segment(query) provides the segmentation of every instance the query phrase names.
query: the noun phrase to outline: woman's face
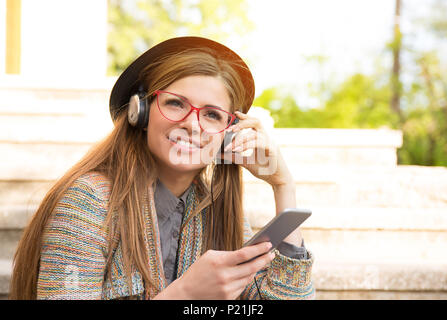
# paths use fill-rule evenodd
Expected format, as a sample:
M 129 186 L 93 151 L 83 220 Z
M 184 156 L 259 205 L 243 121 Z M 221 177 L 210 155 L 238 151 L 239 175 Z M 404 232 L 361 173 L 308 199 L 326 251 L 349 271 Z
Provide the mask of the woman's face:
M 197 173 L 208 164 L 212 161 L 221 146 L 225 132 L 210 134 L 202 130 L 198 123 L 197 112 L 193 111 L 183 120 L 179 122 L 174 122 L 167 119 L 161 113 L 157 105 L 157 98 L 151 103 L 147 135 L 147 140 L 149 148 L 154 156 L 161 170 L 166 169 L 180 173 Z M 195 107 L 200 108 L 204 106 L 217 106 L 228 112 L 231 112 L 231 101 L 223 82 L 220 78 L 216 77 L 198 75 L 186 77 L 176 81 L 162 91 L 167 91 L 186 98 L 189 103 Z

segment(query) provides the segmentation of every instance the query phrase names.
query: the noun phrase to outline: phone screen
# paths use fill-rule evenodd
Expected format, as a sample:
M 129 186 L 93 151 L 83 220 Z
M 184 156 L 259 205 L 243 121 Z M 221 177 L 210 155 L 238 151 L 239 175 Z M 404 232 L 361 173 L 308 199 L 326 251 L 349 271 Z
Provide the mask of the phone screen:
M 310 217 L 311 211 L 307 209 L 291 208 L 286 209 L 274 218 L 248 241 L 243 245 L 244 247 L 262 242 L 269 241 L 272 243 L 272 249 L 276 248 L 286 237 L 303 223 L 306 219 Z

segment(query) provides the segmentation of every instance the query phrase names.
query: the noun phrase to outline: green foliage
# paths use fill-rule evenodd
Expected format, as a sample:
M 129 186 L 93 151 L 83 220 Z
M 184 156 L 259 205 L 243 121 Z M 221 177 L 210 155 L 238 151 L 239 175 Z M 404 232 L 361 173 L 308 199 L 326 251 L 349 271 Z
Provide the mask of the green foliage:
M 396 127 L 396 117 L 391 111 L 389 107 L 390 95 L 391 93 L 388 85 L 379 85 L 376 77 L 359 74 L 355 74 L 346 80 L 332 95 L 324 107 L 324 112 L 326 115 L 327 126 L 333 128 L 377 128 L 385 126 L 390 127 Z
M 155 44 L 172 37 L 184 35 L 193 35 L 207 37 L 224 43 L 232 34 L 242 35 L 253 29 L 253 24 L 246 16 L 246 1 L 234 0 L 219 1 L 193 0 L 175 0 L 171 1 L 153 0 L 109 0 L 109 11 L 108 15 L 109 25 L 108 52 L 109 56 L 108 75 L 117 75 L 134 59 L 140 54 Z
M 290 94 L 283 94 L 280 88 L 270 88 L 263 91 L 261 95 L 256 98 L 253 104 L 264 108 L 270 111 L 270 113 L 275 122 L 275 127 L 285 128 L 304 127 L 320 127 L 321 116 L 318 115 L 321 111 L 312 109 L 313 110 L 304 111 L 300 109 L 295 100 Z
M 405 164 L 410 164 L 447 166 L 447 85 L 446 68 L 442 66 L 436 52 L 426 52 L 424 53 L 419 53 L 416 60 L 419 72 L 410 89 L 405 96 L 408 106 L 406 120 L 402 128 L 404 137 L 403 146 L 398 154 L 400 163 Z
M 411 111 L 403 127 L 403 138 L 404 136 L 403 146 L 398 152 L 400 164 L 410 164 L 443 166 L 447 166 L 447 142 L 445 129 L 447 118 L 445 113 L 440 110 L 436 110 L 436 112 L 431 112 L 424 108 L 421 108 Z
M 331 93 L 328 99 L 322 108 L 316 108 L 308 109 L 300 108 L 291 94 L 282 94 L 280 88 L 271 88 L 264 91 L 254 102 L 255 105 L 263 107 L 269 110 L 275 121 L 275 126 L 280 127 L 335 128 L 378 128 L 383 126 L 396 127 L 396 116 L 392 114 L 389 108 L 389 102 L 390 92 L 389 87 L 384 85 L 379 86 L 375 78 L 360 74 L 356 74 L 349 78 Z
M 447 3 L 443 0 L 435 0 L 431 7 L 431 11 L 430 15 L 426 19 L 425 23 L 432 32 L 439 37 L 445 39 L 447 36 Z

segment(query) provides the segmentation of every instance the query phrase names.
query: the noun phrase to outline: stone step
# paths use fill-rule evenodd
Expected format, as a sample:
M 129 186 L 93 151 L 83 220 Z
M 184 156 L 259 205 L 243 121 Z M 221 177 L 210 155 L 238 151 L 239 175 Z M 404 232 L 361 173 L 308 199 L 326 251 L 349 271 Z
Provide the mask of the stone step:
M 47 144 L 62 144 L 69 143 L 78 144 L 83 143 L 92 144 L 102 139 L 108 135 L 113 128 L 113 123 L 106 109 L 107 113 L 97 111 L 95 115 L 71 114 L 42 114 L 31 116 L 26 114 L 0 115 L 0 126 L 2 129 L 0 133 L 0 142 L 4 143 Z
M 108 111 L 108 102 L 103 91 L 104 96 L 99 101 L 87 99 L 60 100 L 56 99 L 38 100 L 32 96 L 27 101 L 26 96 L 17 99 L 18 93 L 0 90 L 0 94 L 7 97 L 0 104 L 0 125 L 3 129 L 0 133 L 0 142 L 15 143 L 19 142 L 40 143 L 45 142 L 68 143 L 95 143 L 109 133 L 113 126 Z M 402 136 L 401 132 L 392 130 L 344 129 L 281 129 L 277 128 L 269 130 L 272 138 L 281 148 L 283 155 L 287 162 L 305 165 L 326 164 L 376 166 L 394 167 L 397 163 L 396 148 L 401 146 Z M 88 128 L 88 130 L 79 130 L 79 128 Z
M 0 103 L 0 116 L 26 116 L 37 119 L 40 117 L 49 115 L 70 116 L 75 118 L 81 116 L 88 116 L 104 110 L 108 112 L 108 104 L 107 100 L 103 99 L 98 100 L 93 97 L 91 97 L 79 100 L 65 99 L 51 99 L 51 96 L 47 99 L 37 99 L 24 97 L 17 94 L 8 97 L 13 91 L 6 94 L 0 88 L 0 95 L 3 99 Z M 21 99 L 16 99 L 18 95 Z
M 37 109 L 33 108 L 33 104 L 30 105 L 25 103 L 55 102 L 60 107 L 66 105 L 68 109 L 73 106 L 70 102 L 78 102 L 78 106 L 74 109 L 82 108 L 82 103 L 90 103 L 92 102 L 108 104 L 110 92 L 117 77 L 85 78 L 80 81 L 73 79 L 74 81 L 67 80 L 61 81 L 58 79 L 33 79 L 29 77 L 9 75 L 0 79 L 0 95 L 3 99 L 0 99 L 0 111 L 15 112 L 19 109 L 25 111 L 30 111 L 33 113 L 37 110 L 44 113 L 46 109 Z M 20 108 L 25 106 L 25 110 Z
M 299 206 L 317 207 L 324 206 L 349 207 L 372 207 L 447 208 L 447 167 L 398 166 L 394 168 L 351 166 L 333 166 L 327 165 L 305 166 L 293 164 L 289 168 L 295 180 L 297 190 L 296 197 Z M 253 205 L 260 208 L 265 207 L 274 208 L 273 194 L 269 185 L 245 172 L 244 180 L 247 182 L 244 189 L 248 201 Z
M 367 263 L 374 263 L 375 261 L 399 263 L 416 263 L 447 264 L 447 233 L 445 230 L 439 231 L 417 230 L 419 231 L 404 231 L 386 230 L 382 231 L 372 230 L 360 230 L 344 229 L 338 230 L 316 229 L 308 228 L 303 225 L 302 229 L 302 234 L 308 248 L 318 256 L 318 259 L 325 260 L 341 260 L 345 262 L 356 262 L 361 261 Z
M 370 147 L 397 148 L 401 146 L 402 142 L 402 131 L 386 129 L 341 129 L 319 128 L 275 128 L 273 131 L 278 145 L 284 145 L 306 147 L 353 147 L 366 148 Z
M 0 116 L 0 124 L 3 123 L 0 135 L 0 154 L 8 154 L 8 160 L 17 166 L 33 161 L 35 157 L 42 157 L 40 153 L 32 153 L 32 148 L 39 148 L 44 154 L 59 153 L 57 161 L 62 162 L 67 168 L 73 164 L 71 154 L 64 152 L 64 145 L 70 145 L 75 153 L 86 152 L 85 146 L 91 146 L 106 137 L 114 127 L 110 120 L 100 123 L 92 117 L 79 119 L 78 123 L 74 121 L 67 124 L 62 121 L 49 125 L 44 123 L 50 117 L 46 117 L 39 123 L 23 116 L 22 127 L 10 121 L 2 121 Z M 371 162 L 360 160 L 355 157 L 356 149 L 351 152 L 352 157 L 350 161 L 343 157 L 337 156 L 345 151 L 335 148 L 329 152 L 315 148 L 309 158 L 303 157 L 304 152 L 300 148 L 282 147 L 281 150 L 290 170 L 297 181 L 326 182 L 335 182 L 346 179 L 345 175 L 350 175 L 353 170 L 368 176 L 378 171 L 393 172 L 396 166 L 375 165 Z M 313 156 L 318 157 L 318 154 L 334 155 L 332 159 L 311 160 Z M 39 166 L 34 166 L 36 171 L 44 175 L 49 174 Z M 267 165 L 273 172 L 277 169 L 269 159 Z M 26 149 L 31 149 L 23 159 Z M 1 171 L 10 169 L 3 165 Z M 30 130 L 22 130 L 23 126 Z M 356 177 L 348 176 L 351 180 Z
M 272 136 L 277 145 L 280 146 L 284 157 L 288 163 L 298 163 L 307 165 L 324 164 L 355 165 L 370 166 L 372 165 L 394 167 L 397 163 L 397 156 L 396 151 L 402 144 L 402 134 L 400 131 L 384 129 L 377 130 L 363 129 L 293 129 L 277 128 L 272 131 Z
M 11 229 L 7 230 L 3 229 L 2 231 L 0 228 L 0 239 L 2 244 L 0 248 L 0 259 L 12 260 L 14 256 L 16 249 L 20 239 L 23 232 L 23 230 L 19 229 Z
M 447 208 L 388 208 L 378 207 L 374 208 L 368 207 L 363 208 L 359 207 L 304 207 L 312 210 L 312 215 L 303 223 L 303 227 L 322 230 L 368 230 L 378 231 L 382 230 L 393 231 L 425 231 L 442 232 L 447 231 Z M 273 218 L 275 214 L 274 210 L 270 212 L 265 210 L 261 211 L 255 210 L 246 204 L 245 209 L 248 214 L 250 224 L 255 228 L 260 228 Z
M 0 259 L 0 299 L 6 299 L 9 292 L 10 279 L 12 270 L 12 260 L 8 259 Z
M 298 203 L 318 205 L 320 204 L 366 206 L 420 207 L 445 206 L 447 202 L 447 168 L 441 167 L 398 166 L 393 168 L 380 166 L 305 165 L 298 163 L 290 163 L 289 168 L 296 181 L 298 190 L 297 194 Z M 83 156 L 91 147 L 93 143 L 29 143 L 25 142 L 13 143 L 2 142 L 0 146 L 0 154 L 5 155 L 0 168 L 0 181 L 33 180 L 54 180 L 61 176 Z M 262 181 L 245 172 L 244 179 L 248 183 L 253 183 L 249 187 L 254 197 L 270 193 L 271 188 L 267 185 L 262 185 Z M 102 132 L 96 131 L 97 136 L 101 136 Z
M 447 260 L 445 246 L 447 242 L 447 234 L 444 230 L 437 230 L 434 224 L 438 220 L 439 224 L 445 228 L 445 217 L 441 212 L 434 210 L 425 211 L 426 219 L 422 217 L 421 211 L 411 211 L 418 222 L 425 222 L 425 226 L 417 224 L 407 230 L 396 230 L 400 217 L 406 210 L 391 212 L 389 208 L 381 212 L 379 207 L 375 214 L 378 219 L 374 219 L 374 210 L 364 213 L 365 220 L 360 218 L 361 209 L 357 208 L 350 211 L 344 208 L 338 212 L 327 211 L 326 216 L 322 216 L 324 211 L 314 210 L 314 215 L 302 225 L 302 233 L 306 243 L 306 247 L 315 254 L 313 277 L 320 299 L 331 298 L 370 298 L 390 297 L 394 299 L 405 298 L 444 297 L 447 293 Z M 9 215 L 3 209 L 3 217 L 0 221 L 2 227 L 0 231 L 0 259 L 7 262 L 0 266 L 0 290 L 6 290 L 9 279 L 8 273 L 3 271 L 10 263 L 22 231 L 20 229 L 29 217 L 29 213 L 22 212 L 22 219 L 8 219 Z M 396 215 L 394 223 L 380 224 L 390 214 Z M 319 219 L 322 227 L 314 227 Z M 16 218 L 21 215 L 13 214 Z
M 60 177 L 71 167 L 84 156 L 91 146 L 91 144 L 80 143 L 80 144 L 53 144 L 21 143 L 17 144 L 9 143 L 0 143 L 0 154 L 6 155 L 2 160 L 2 164 L 0 168 L 0 180 L 13 180 L 11 181 L 20 180 L 54 180 Z
M 319 300 L 447 300 L 447 291 L 418 291 L 380 290 L 330 290 L 318 289 L 316 299 Z
M 340 261 L 347 264 L 350 263 L 354 264 L 358 263 L 371 264 L 378 263 L 411 264 L 419 264 L 442 265 L 447 266 L 447 256 L 445 248 L 447 243 L 445 233 L 415 232 L 408 232 L 402 233 L 392 232 L 342 231 L 330 231 L 312 230 L 303 228 L 302 233 L 307 249 L 311 251 L 315 256 L 318 263 L 323 263 L 323 261 Z M 0 230 L 0 238 L 2 241 L 2 245 L 0 249 L 0 259 L 12 259 L 15 252 L 23 230 Z
M 25 208 L 29 206 L 35 206 L 40 203 L 43 198 L 48 191 L 52 186 L 54 184 L 54 180 L 0 180 L 0 206 L 17 206 Z
M 315 260 L 313 268 L 313 280 L 316 288 L 322 291 L 372 291 L 414 293 L 421 293 L 426 292 L 430 293 L 437 292 L 441 294 L 445 297 L 447 294 L 447 264 L 426 264 L 416 261 L 412 263 L 401 263 L 375 262 L 366 263 L 360 262 L 346 262 L 334 260 L 321 261 Z
M 447 213 L 446 208 L 362 208 L 315 207 L 305 207 L 312 210 L 312 216 L 305 221 L 302 226 L 307 229 L 326 231 L 336 230 L 371 231 L 438 232 L 447 232 Z M 0 205 L 0 230 L 5 229 L 22 229 L 30 218 L 38 208 L 38 203 L 32 204 L 4 204 Z M 254 209 L 248 205 L 245 205 L 244 210 L 253 229 L 260 229 L 274 217 L 275 211 L 261 211 Z
M 27 115 L 0 115 L 0 125 L 3 129 L 0 133 L 0 143 L 34 143 L 38 144 L 47 143 L 88 143 L 93 144 L 109 134 L 113 128 L 113 124 L 108 114 L 98 111 L 96 116 L 70 115 L 42 115 L 31 117 Z M 281 152 L 288 164 L 298 164 L 302 166 L 324 165 L 353 166 L 372 166 L 395 167 L 396 162 L 396 152 L 390 149 L 380 148 L 351 148 L 329 147 L 308 147 L 281 145 Z M 89 128 L 81 131 L 80 128 Z
M 447 205 L 442 193 L 438 194 L 429 190 L 423 191 L 414 190 L 390 189 L 388 192 L 399 198 L 414 197 L 408 201 L 390 201 L 392 206 L 382 206 L 390 199 L 388 194 L 382 191 L 385 198 L 380 200 L 377 191 L 361 193 L 362 185 L 350 186 L 353 193 L 357 192 L 356 196 L 351 194 L 350 201 L 343 197 L 337 198 L 340 194 L 347 194 L 338 184 L 328 185 L 303 184 L 297 183 L 297 206 L 309 208 L 313 211 L 313 215 L 306 223 L 310 227 L 329 228 L 340 228 L 345 227 L 359 229 L 363 228 L 376 229 L 410 230 L 415 228 L 422 230 L 436 230 L 445 229 L 447 224 Z M 17 214 L 23 216 L 27 212 L 33 211 L 53 184 L 55 180 L 25 180 L 34 173 L 22 169 L 22 180 L 0 180 L 0 212 L 8 212 L 9 220 Z M 275 215 L 275 207 L 274 198 L 270 185 L 260 181 L 256 183 L 246 183 L 243 192 L 245 211 L 254 227 L 260 227 L 266 224 Z M 425 186 L 421 183 L 420 190 Z M 362 199 L 363 195 L 370 198 Z M 373 204 L 379 202 L 379 207 Z M 380 185 L 375 188 L 380 190 Z
M 335 164 L 340 165 L 384 166 L 391 167 L 395 167 L 397 160 L 397 155 L 395 149 L 376 147 L 378 148 L 366 147 L 315 147 L 293 146 L 280 146 L 283 157 L 288 163 L 298 163 L 302 165 L 307 165 L 326 164 L 331 165 Z
M 365 219 L 361 218 L 363 212 L 359 209 L 352 210 L 352 214 L 346 214 L 347 210 L 331 211 L 331 215 L 338 216 L 326 222 L 323 216 L 318 217 L 318 211 L 314 211 L 313 216 L 303 223 L 301 229 L 307 247 L 318 255 L 319 259 L 325 260 L 362 261 L 379 261 L 411 263 L 415 261 L 430 263 L 447 263 L 447 232 L 446 217 L 438 212 L 427 212 L 425 225 L 418 223 L 425 220 L 419 212 L 409 212 L 410 216 L 399 226 L 399 215 L 390 218 L 391 222 L 385 218 L 386 212 L 377 211 L 378 220 L 373 218 L 373 211 L 364 213 Z M 11 207 L 7 208 L 3 207 L 0 213 L 0 258 L 11 258 L 15 249 L 23 229 L 36 209 L 29 208 Z M 255 232 L 259 229 L 251 220 L 252 226 Z M 433 224 L 439 220 L 438 228 Z M 371 226 L 367 223 L 371 221 Z
M 358 263 L 335 261 L 323 261 L 315 260 L 312 272 L 312 277 L 317 294 L 316 298 L 321 300 L 328 299 L 421 299 L 447 299 L 447 265 L 414 264 L 377 262 L 373 263 Z M 0 259 L 0 297 L 7 297 L 9 290 L 9 283 L 12 270 L 12 260 L 6 259 Z

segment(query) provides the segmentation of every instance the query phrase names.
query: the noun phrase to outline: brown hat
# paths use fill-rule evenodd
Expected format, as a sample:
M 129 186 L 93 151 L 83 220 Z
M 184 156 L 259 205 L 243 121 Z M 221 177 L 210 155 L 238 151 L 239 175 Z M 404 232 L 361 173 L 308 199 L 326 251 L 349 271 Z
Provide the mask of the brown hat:
M 111 92 L 109 103 L 109 108 L 112 119 L 114 120 L 123 106 L 127 104 L 131 96 L 137 92 L 141 84 L 138 81 L 140 73 L 147 65 L 155 61 L 160 57 L 167 54 L 180 52 L 184 50 L 196 48 L 209 48 L 217 58 L 229 61 L 234 62 L 235 69 L 238 73 L 246 89 L 247 99 L 251 105 L 253 101 L 255 91 L 254 80 L 248 67 L 242 59 L 233 51 L 227 47 L 219 43 L 212 40 L 200 37 L 178 37 L 169 39 L 158 44 L 151 48 L 141 55 L 129 65 L 119 77 L 114 86 Z

